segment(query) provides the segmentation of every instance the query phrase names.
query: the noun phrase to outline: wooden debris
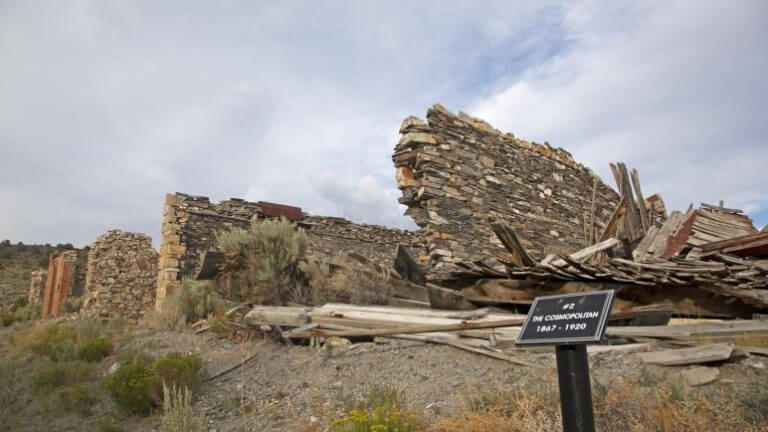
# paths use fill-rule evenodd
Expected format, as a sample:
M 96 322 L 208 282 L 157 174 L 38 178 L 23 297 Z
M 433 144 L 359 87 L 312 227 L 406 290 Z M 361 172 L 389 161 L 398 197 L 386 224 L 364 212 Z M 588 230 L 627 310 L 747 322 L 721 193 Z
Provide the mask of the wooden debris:
M 675 366 L 706 363 L 729 360 L 734 347 L 731 343 L 719 343 L 699 346 L 690 348 L 676 349 L 647 353 L 643 353 L 639 354 L 640 359 L 645 363 L 656 364 L 667 366 Z
M 299 307 L 263 306 L 255 306 L 244 316 L 244 321 L 247 325 L 256 326 L 262 325 L 299 326 L 309 323 L 309 316 L 305 308 Z
M 499 221 L 490 223 L 492 228 L 497 237 L 511 255 L 511 261 L 518 266 L 532 266 L 536 264 L 525 248 L 519 240 L 514 230 L 505 224 Z

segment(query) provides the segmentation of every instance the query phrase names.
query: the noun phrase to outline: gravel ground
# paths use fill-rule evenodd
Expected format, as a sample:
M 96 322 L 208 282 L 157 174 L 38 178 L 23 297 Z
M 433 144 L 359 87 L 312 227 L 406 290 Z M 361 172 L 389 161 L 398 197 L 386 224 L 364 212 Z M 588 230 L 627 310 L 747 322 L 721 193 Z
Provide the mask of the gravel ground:
M 383 386 L 400 390 L 414 409 L 428 416 L 449 416 L 461 407 L 465 396 L 482 390 L 508 389 L 518 386 L 529 389 L 556 385 L 553 349 L 514 354 L 546 368 L 540 369 L 520 366 L 446 346 L 424 344 L 420 342 L 393 340 L 388 344 L 360 343 L 332 349 L 284 345 L 267 340 L 237 344 L 208 333 L 197 335 L 189 333 L 136 330 L 124 339 L 120 349 L 121 353 L 140 351 L 155 357 L 172 352 L 198 353 L 213 373 L 241 363 L 243 356 L 254 355 L 246 364 L 207 381 L 195 399 L 194 408 L 209 417 L 209 431 L 322 431 L 329 421 L 341 415 L 346 402 L 360 397 L 373 386 Z M 669 368 L 641 365 L 634 353 L 611 352 L 590 355 L 591 370 L 595 383 L 609 386 L 649 371 L 657 376 L 673 377 L 686 368 Z M 715 383 L 697 388 L 693 391 L 736 393 L 745 386 L 758 380 L 768 383 L 767 358 L 753 357 L 740 362 L 719 365 L 720 375 Z M 124 430 L 149 432 L 157 427 L 157 418 L 124 417 L 119 419 Z M 53 430 L 95 430 L 95 418 L 79 425 L 76 417 L 56 419 Z M 116 357 L 105 360 L 101 366 L 106 369 L 116 361 Z

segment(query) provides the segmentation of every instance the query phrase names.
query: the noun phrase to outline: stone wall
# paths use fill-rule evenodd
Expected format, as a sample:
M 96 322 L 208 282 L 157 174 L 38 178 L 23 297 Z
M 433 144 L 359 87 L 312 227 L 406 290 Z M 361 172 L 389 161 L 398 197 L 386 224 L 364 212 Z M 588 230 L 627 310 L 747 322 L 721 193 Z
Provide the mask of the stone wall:
M 428 249 L 429 279 L 437 281 L 446 279 L 458 261 L 507 256 L 505 251 L 489 226 L 489 218 L 500 219 L 513 227 L 534 258 L 541 258 L 548 253 L 569 253 L 585 246 L 585 220 L 591 213 L 593 186 L 595 190 L 595 228 L 601 230 L 618 201 L 618 195 L 586 167 L 574 161 L 568 151 L 515 138 L 512 134 L 499 132 L 485 122 L 462 113 L 456 116 L 437 103 L 427 111 L 427 122 L 412 116 L 406 119 L 400 128 L 401 138 L 393 153 L 398 188 L 403 192 L 399 202 L 408 206 L 407 212 L 420 227 Z
M 43 269 L 39 269 L 37 270 L 33 270 L 30 274 L 30 280 L 28 296 L 28 302 L 31 304 L 36 305 L 41 303 L 43 296 L 45 287 L 47 270 Z
M 275 217 L 281 215 L 280 207 L 284 207 L 282 213 L 294 220 L 307 231 L 309 255 L 327 256 L 342 252 L 356 252 L 371 260 L 391 265 L 398 243 L 409 245 L 419 242 L 419 236 L 410 232 L 371 225 L 353 223 L 342 218 L 314 216 L 301 213 L 300 209 L 261 202 L 250 202 L 234 198 L 214 204 L 206 197 L 177 193 L 165 195 L 164 213 L 157 284 L 157 305 L 162 304 L 166 297 L 180 287 L 182 277 L 194 276 L 200 268 L 200 258 L 204 251 L 215 249 L 216 233 L 237 227 L 248 228 L 253 218 Z
M 88 257 L 85 293 L 81 314 L 106 317 L 118 314 L 130 319 L 139 319 L 152 307 L 155 297 L 158 255 L 151 245 L 151 238 L 143 234 L 125 232 L 118 230 L 112 230 L 97 238 L 91 246 Z

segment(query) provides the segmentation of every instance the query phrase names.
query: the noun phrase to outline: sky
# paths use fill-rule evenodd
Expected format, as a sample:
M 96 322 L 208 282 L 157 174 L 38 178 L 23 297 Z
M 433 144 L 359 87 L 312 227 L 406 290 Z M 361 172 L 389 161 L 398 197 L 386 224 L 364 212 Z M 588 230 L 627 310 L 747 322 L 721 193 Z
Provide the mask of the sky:
M 464 111 L 518 137 L 564 148 L 613 186 L 608 162 L 622 161 L 639 170 L 644 194 L 661 193 L 670 209 L 685 210 L 690 203 L 725 201 L 725 206 L 745 209 L 759 228 L 768 223 L 768 79 L 768 2 L 762 1 L 551 1 L 421 2 L 315 1 L 204 1 L 0 0 L 0 237 L 27 243 L 72 243 L 83 247 L 111 228 L 159 236 L 164 194 L 178 191 L 219 200 L 234 197 L 296 205 L 311 213 L 345 217 L 353 221 L 415 229 L 398 201 L 391 155 L 401 121 L 410 114 L 422 117 L 436 101 L 455 112 Z

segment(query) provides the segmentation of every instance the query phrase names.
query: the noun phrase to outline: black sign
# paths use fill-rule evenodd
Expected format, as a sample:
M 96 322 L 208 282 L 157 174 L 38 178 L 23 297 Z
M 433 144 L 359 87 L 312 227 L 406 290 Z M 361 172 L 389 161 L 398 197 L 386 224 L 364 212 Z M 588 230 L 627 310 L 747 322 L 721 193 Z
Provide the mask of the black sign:
M 606 290 L 587 293 L 569 294 L 535 298 L 518 337 L 517 344 L 522 345 L 560 345 L 594 343 L 599 342 L 603 335 L 607 319 L 610 313 L 614 295 L 614 290 Z

